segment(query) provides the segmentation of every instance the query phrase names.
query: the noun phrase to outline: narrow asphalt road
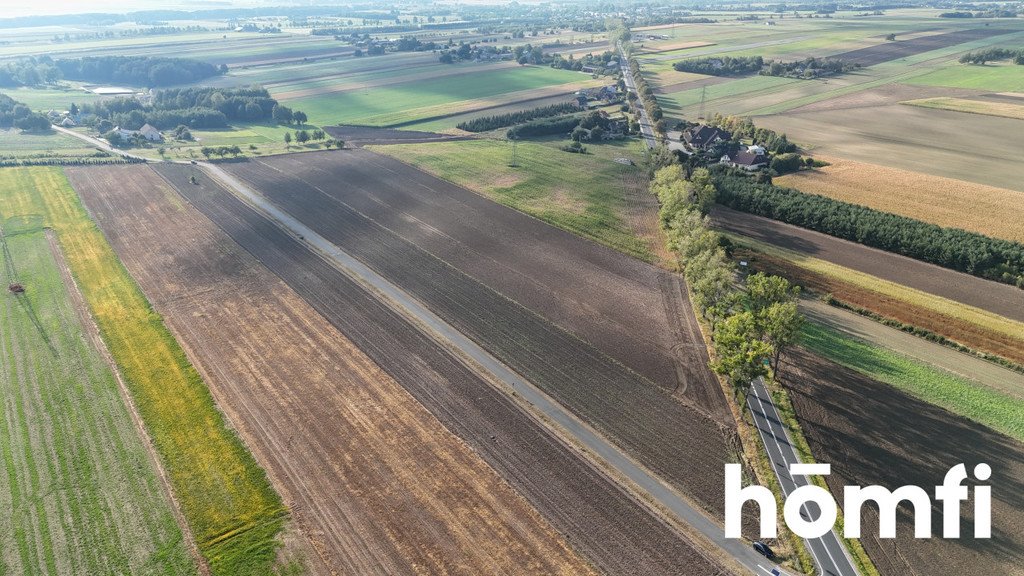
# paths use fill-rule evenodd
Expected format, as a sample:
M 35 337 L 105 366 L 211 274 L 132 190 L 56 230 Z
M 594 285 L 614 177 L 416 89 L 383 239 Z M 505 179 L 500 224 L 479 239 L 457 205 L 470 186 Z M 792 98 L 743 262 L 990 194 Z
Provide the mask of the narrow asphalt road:
M 623 72 L 623 79 L 628 91 L 637 95 L 637 98 L 631 106 L 635 106 L 639 116 L 639 122 L 641 133 L 648 148 L 653 149 L 657 144 L 657 140 L 654 131 L 653 125 L 641 100 L 637 91 L 628 62 L 628 58 L 623 49 L 620 42 L 618 48 L 620 59 L 620 65 Z
M 695 508 L 652 473 L 641 466 L 521 376 L 506 366 L 480 346 L 430 311 L 426 306 L 326 239 L 217 166 L 206 163 L 200 164 L 228 189 L 283 229 L 306 243 L 333 263 L 345 274 L 367 287 L 398 312 L 417 321 L 426 335 L 441 342 L 449 349 L 455 348 L 507 387 L 506 392 L 513 390 L 547 418 L 555 423 L 579 445 L 586 448 L 685 524 L 689 525 L 735 560 L 739 565 L 755 574 L 769 574 L 774 565 L 758 554 L 745 541 L 725 538 L 723 527 Z
M 789 464 L 801 462 L 795 448 L 790 441 L 784 425 L 762 379 L 758 378 L 753 384 L 747 403 L 783 492 L 786 497 L 799 487 L 811 484 L 810 480 L 800 475 L 790 475 Z M 858 572 L 848 555 L 834 528 L 820 538 L 804 540 L 820 573 L 827 576 L 858 576 Z M 807 503 L 800 514 L 807 520 L 813 520 L 819 517 L 820 509 L 813 503 Z

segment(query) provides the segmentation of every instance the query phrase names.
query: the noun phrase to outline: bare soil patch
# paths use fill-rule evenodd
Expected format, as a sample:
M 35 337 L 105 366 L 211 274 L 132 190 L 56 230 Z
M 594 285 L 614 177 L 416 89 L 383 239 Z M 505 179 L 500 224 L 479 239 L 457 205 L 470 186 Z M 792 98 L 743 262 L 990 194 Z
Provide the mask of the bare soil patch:
M 528 217 L 400 163 L 362 150 L 343 155 L 291 155 L 229 168 L 235 176 L 250 183 L 275 204 L 425 304 L 432 311 L 558 401 L 716 517 L 721 517 L 723 463 L 735 460 L 736 437 L 722 390 L 708 369 L 703 339 L 671 324 L 689 305 L 676 276 Z M 685 404 L 672 398 L 674 376 L 685 388 L 679 392 Z M 656 379 L 644 378 L 655 369 L 662 370 Z M 577 328 L 587 341 L 561 325 Z M 666 350 L 663 342 L 679 344 Z
M 833 472 L 826 481 L 841 504 L 843 485 L 881 485 L 892 489 L 909 484 L 926 488 L 940 484 L 948 469 L 963 462 L 970 473 L 976 463 L 990 464 L 993 476 L 986 484 L 992 486 L 992 539 L 973 539 L 973 505 L 962 505 L 961 539 L 915 539 L 909 507 L 901 506 L 897 515 L 897 539 L 878 539 L 878 510 L 871 505 L 864 508 L 861 541 L 882 575 L 979 574 L 1024 575 L 1024 445 L 989 429 L 910 396 L 884 384 L 799 349 L 788 356 L 782 380 L 789 393 L 802 428 L 817 461 L 831 463 Z M 932 531 L 941 535 L 942 523 L 941 506 L 932 506 Z
M 649 513 L 526 413 L 508 395 L 484 382 L 472 369 L 431 340 L 363 288 L 205 176 L 198 185 L 190 184 L 188 166 L 163 164 L 156 167 L 192 205 L 216 223 L 232 239 L 274 273 L 431 412 L 453 433 L 461 438 L 545 516 L 552 525 L 601 570 L 613 574 L 715 573 L 722 568 L 696 551 L 685 539 Z M 536 568 L 521 561 L 519 570 L 545 572 L 543 564 Z M 405 468 L 388 468 L 385 473 L 406 476 Z M 398 510 L 416 512 L 417 507 L 398 503 Z M 294 409 L 303 413 L 306 403 L 297 403 Z M 327 462 L 349 458 L 345 452 Z M 449 536 L 443 531 L 436 536 L 443 541 Z M 348 531 L 335 528 L 343 538 Z M 419 450 L 435 450 L 428 444 Z M 375 239 L 366 238 L 369 247 Z
M 524 566 L 534 573 L 589 572 L 589 567 L 514 490 L 388 375 L 278 278 L 192 207 L 177 205 L 174 190 L 147 166 L 78 171 L 75 183 L 121 258 L 179 338 L 226 411 L 287 499 L 298 525 L 322 561 L 314 564 L 315 572 L 408 574 L 420 571 L 445 572 L 456 566 L 473 573 L 502 571 Z M 186 178 L 190 168 L 177 167 Z
M 1024 321 L 1024 290 L 962 273 L 773 220 L 716 206 L 712 213 L 714 225 L 723 230 L 821 259 L 893 282 L 963 303 L 1019 321 Z
M 393 159 L 365 151 L 332 155 L 282 156 L 228 169 L 251 183 L 281 205 L 295 206 L 294 214 L 316 211 L 344 211 L 368 220 L 405 241 L 404 248 L 422 250 L 518 304 L 578 336 L 666 390 L 682 389 L 685 398 L 709 413 L 731 422 L 720 387 L 706 366 L 707 359 L 700 333 L 683 332 L 678 318 L 693 315 L 686 298 L 679 299 L 679 277 L 546 224 Z
M 831 57 L 858 64 L 866 67 L 950 46 L 1012 32 L 1012 29 L 987 28 L 971 29 L 917 37 L 907 40 L 885 41 L 881 44 L 833 55 Z

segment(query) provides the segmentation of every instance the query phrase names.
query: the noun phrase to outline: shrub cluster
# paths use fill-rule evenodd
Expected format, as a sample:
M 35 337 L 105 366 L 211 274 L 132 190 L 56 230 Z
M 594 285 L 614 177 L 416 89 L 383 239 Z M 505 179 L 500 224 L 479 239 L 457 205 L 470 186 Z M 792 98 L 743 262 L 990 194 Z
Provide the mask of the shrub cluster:
M 761 56 L 739 57 L 722 56 L 720 57 L 707 57 L 684 60 L 674 64 L 673 68 L 677 71 L 719 76 L 738 76 L 759 73 L 764 66 L 764 61 Z
M 992 238 L 955 228 L 946 228 L 905 217 L 765 183 L 758 183 L 748 176 L 722 167 L 714 167 L 714 179 L 718 193 L 718 202 L 731 208 L 781 221 L 988 279 L 1024 287 L 1024 244 Z
M 572 115 L 567 115 L 531 121 L 514 127 L 508 130 L 507 135 L 508 139 L 520 139 L 529 137 L 533 137 L 553 135 L 567 135 L 580 124 L 581 116 L 577 114 Z
M 15 100 L 7 95 L 0 93 L 0 129 L 4 129 L 14 127 L 24 130 L 31 131 L 39 131 L 49 129 L 51 125 L 47 117 L 37 113 L 32 112 L 30 108 L 24 104 Z

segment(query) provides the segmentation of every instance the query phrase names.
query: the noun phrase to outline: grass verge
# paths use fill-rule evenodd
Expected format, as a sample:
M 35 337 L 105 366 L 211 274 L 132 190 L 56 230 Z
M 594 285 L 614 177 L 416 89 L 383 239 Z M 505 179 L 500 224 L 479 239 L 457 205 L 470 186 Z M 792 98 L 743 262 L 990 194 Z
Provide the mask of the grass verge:
M 156 312 L 152 308 L 87 213 L 61 170 L 54 168 L 21 168 L 0 170 L 0 216 L 38 219 L 56 231 L 70 268 L 122 374 L 167 471 L 175 495 L 202 552 L 215 575 L 269 574 L 274 560 L 278 534 L 285 520 L 286 510 L 262 470 L 217 409 L 210 392 Z

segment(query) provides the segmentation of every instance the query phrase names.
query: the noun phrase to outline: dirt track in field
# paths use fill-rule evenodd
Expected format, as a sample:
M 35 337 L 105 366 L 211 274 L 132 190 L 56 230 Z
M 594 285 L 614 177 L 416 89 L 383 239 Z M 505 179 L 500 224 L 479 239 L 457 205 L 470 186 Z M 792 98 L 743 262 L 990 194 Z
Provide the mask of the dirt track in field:
M 994 282 L 938 266 L 766 218 L 716 206 L 712 214 L 714 225 L 724 230 L 821 259 L 884 279 L 998 314 L 1017 321 L 1024 321 L 1024 291 L 1013 286 Z
M 418 572 L 490 573 L 522 568 L 531 573 L 587 573 L 589 568 L 539 514 L 464 443 L 450 433 L 408 393 L 285 284 L 181 198 L 151 168 L 142 166 L 71 170 L 68 174 L 124 262 L 205 376 L 220 405 L 247 440 L 287 500 L 296 522 L 323 561 L 306 558 L 315 572 L 406 574 Z
M 661 387 L 608 356 L 603 350 L 636 363 L 654 362 L 658 348 L 633 344 L 666 326 L 666 308 L 685 312 L 686 299 L 675 276 L 542 223 L 395 161 L 362 150 L 342 155 L 288 156 L 230 167 L 230 171 L 287 212 L 419 300 L 432 311 L 581 418 L 719 519 L 722 515 L 722 464 L 734 460 L 738 446 L 731 419 L 706 417 L 700 402 L 725 401 L 719 385 L 692 380 L 682 396 L 690 405 L 673 399 L 670 388 Z M 599 349 L 551 322 L 592 328 Z M 681 367 L 696 373 L 707 372 L 706 358 Z M 702 341 L 687 337 L 678 341 L 703 354 Z
M 883 576 L 963 574 L 1024 575 L 1024 445 L 981 426 L 799 349 L 789 356 L 783 380 L 789 390 L 802 428 L 818 461 L 832 464 L 832 474 L 827 480 L 834 495 L 842 502 L 842 486 L 879 484 L 891 489 L 910 484 L 920 486 L 931 494 L 950 467 L 964 462 L 970 475 L 978 462 L 990 464 L 993 476 L 986 484 L 992 486 L 992 540 L 973 539 L 973 501 L 962 504 L 961 540 L 942 539 L 941 503 L 933 505 L 932 539 L 914 539 L 909 508 L 904 504 L 897 515 L 897 539 L 878 539 L 878 511 L 872 506 L 865 507 L 861 542 Z
M 176 188 L 235 241 L 273 272 L 440 420 L 452 433 L 461 438 L 531 503 L 570 544 L 602 570 L 612 574 L 718 573 L 720 566 L 696 551 L 686 540 L 649 513 L 521 410 L 514 400 L 494 388 L 370 294 L 257 213 L 202 175 L 199 185 L 188 184 L 189 166 L 161 165 L 154 168 L 175 184 Z M 299 397 L 292 406 L 301 413 L 307 403 L 321 400 Z M 455 572 L 480 572 L 456 567 Z M 388 470 L 402 475 L 402 467 Z M 219 246 L 229 242 L 220 235 Z M 416 450 L 437 449 L 429 445 Z

